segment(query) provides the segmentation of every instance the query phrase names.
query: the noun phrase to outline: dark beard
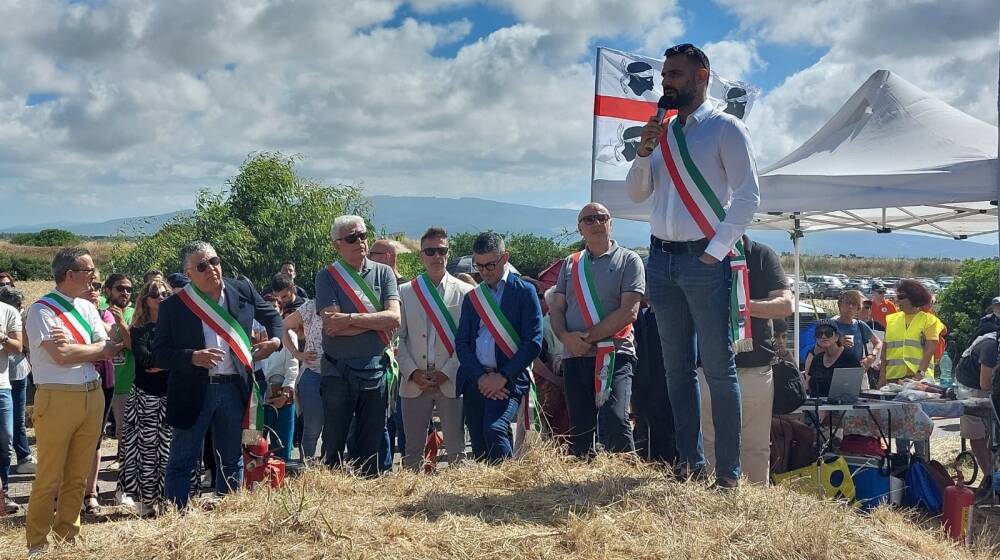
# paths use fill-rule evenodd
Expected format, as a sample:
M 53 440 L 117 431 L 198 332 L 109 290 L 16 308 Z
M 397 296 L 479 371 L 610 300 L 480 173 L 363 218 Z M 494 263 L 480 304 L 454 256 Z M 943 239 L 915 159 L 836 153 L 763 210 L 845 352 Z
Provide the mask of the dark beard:
M 664 95 L 668 109 L 679 109 L 693 102 L 694 100 L 694 92 L 689 90 L 689 91 L 678 90 L 675 95 Z

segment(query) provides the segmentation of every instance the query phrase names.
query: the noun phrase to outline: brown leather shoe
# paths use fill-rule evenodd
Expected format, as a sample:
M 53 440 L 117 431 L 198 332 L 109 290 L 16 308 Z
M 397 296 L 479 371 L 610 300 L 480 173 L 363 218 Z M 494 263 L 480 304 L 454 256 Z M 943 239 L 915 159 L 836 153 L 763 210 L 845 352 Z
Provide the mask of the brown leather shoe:
M 723 493 L 727 493 L 736 490 L 739 485 L 739 481 L 736 479 L 721 477 L 717 477 L 711 487 L 712 489 Z

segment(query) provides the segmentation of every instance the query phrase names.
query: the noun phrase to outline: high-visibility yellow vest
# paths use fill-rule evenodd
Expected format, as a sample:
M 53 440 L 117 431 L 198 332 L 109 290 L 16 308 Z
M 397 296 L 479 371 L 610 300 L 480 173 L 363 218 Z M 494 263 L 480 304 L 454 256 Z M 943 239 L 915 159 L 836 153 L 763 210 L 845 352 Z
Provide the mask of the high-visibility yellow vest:
M 907 326 L 906 321 L 906 314 L 901 311 L 886 316 L 886 338 L 885 342 L 886 354 L 886 379 L 891 380 L 922 375 L 918 370 L 920 362 L 923 356 L 923 347 L 921 333 L 936 320 L 932 315 L 921 311 L 914 315 Z

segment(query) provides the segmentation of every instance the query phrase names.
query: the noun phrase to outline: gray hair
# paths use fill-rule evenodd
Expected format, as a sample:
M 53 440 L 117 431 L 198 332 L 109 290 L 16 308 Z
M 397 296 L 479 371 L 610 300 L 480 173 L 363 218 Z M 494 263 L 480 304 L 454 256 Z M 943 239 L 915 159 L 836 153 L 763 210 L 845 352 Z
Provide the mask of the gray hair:
M 87 249 L 80 247 L 70 247 L 60 249 L 54 257 L 51 265 L 52 269 L 53 277 L 56 283 L 64 281 L 68 272 L 76 266 L 76 261 L 83 256 L 91 255 Z
M 365 219 L 356 215 L 341 215 L 335 219 L 331 227 L 331 233 L 330 231 L 331 240 L 336 240 L 340 237 L 340 232 L 344 229 L 350 226 L 365 227 Z
M 504 239 L 501 235 L 495 232 L 490 231 L 481 233 L 476 237 L 472 247 L 473 253 L 482 255 L 483 254 L 495 253 L 501 255 L 506 251 Z
M 210 243 L 203 241 L 194 241 L 186 244 L 182 247 L 179 253 L 182 269 L 186 266 L 187 259 L 193 254 L 198 253 L 205 253 L 207 252 L 216 253 L 215 249 Z
M 15 288 L 9 286 L 0 287 L 0 302 L 7 304 L 17 309 L 21 309 L 24 297 L 23 292 Z

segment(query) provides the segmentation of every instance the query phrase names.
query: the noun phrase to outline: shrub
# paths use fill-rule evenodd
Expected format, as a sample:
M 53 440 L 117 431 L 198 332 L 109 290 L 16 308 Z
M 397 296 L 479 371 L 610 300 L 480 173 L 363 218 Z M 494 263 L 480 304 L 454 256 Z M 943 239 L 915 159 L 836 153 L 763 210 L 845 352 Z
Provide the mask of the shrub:
M 950 335 L 955 341 L 958 352 L 962 352 L 973 340 L 979 317 L 988 312 L 992 298 L 1000 294 L 1000 282 L 998 282 L 998 259 L 987 260 L 966 260 L 962 265 L 952 285 L 939 294 L 937 304 L 939 316 L 949 329 Z
M 11 237 L 11 243 L 18 245 L 23 245 L 49 247 L 61 247 L 74 245 L 80 242 L 80 238 L 74 234 L 68 231 L 60 229 L 46 229 L 35 233 L 27 233 L 17 234 Z

